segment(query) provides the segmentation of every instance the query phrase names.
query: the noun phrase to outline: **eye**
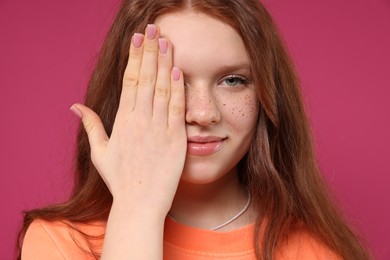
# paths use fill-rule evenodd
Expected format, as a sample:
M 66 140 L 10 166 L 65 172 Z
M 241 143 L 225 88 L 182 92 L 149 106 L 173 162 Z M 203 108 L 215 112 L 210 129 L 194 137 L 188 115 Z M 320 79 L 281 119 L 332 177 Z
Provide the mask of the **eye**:
M 226 77 L 221 81 L 221 85 L 225 85 L 231 87 L 241 86 L 245 86 L 245 85 L 249 84 L 249 80 L 242 76 L 236 75 L 231 75 Z

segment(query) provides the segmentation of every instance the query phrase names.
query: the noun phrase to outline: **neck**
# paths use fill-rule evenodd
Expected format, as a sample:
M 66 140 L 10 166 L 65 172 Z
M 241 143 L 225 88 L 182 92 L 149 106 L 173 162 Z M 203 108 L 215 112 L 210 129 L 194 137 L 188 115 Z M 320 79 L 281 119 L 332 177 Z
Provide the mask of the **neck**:
M 242 187 L 239 181 L 237 171 L 233 170 L 215 182 L 204 184 L 195 184 L 182 181 L 180 183 L 169 214 L 179 223 L 197 228 L 208 229 L 215 227 L 225 222 L 233 217 L 244 208 L 248 201 L 248 193 L 246 189 Z M 235 220 L 217 231 L 225 231 L 238 228 L 251 223 L 254 221 L 253 213 L 250 206 L 246 211 Z

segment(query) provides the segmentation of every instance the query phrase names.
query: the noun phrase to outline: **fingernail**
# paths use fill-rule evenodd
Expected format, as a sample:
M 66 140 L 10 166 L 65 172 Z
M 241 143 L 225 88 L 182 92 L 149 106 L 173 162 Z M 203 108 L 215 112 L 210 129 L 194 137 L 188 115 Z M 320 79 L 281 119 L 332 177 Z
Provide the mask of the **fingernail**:
M 155 25 L 153 24 L 148 24 L 147 27 L 147 38 L 150 39 L 154 39 L 156 35 L 157 30 Z
M 139 33 L 135 33 L 132 38 L 133 44 L 133 45 L 135 48 L 139 48 L 142 44 L 143 40 L 143 35 Z
M 162 38 L 160 38 L 159 41 L 159 45 L 160 53 L 165 54 L 167 52 L 168 44 L 166 39 Z
M 177 67 L 173 67 L 172 72 L 173 80 L 178 81 L 180 78 L 180 69 Z
M 74 114 L 80 118 L 82 118 L 82 114 L 78 108 L 74 105 L 73 104 L 70 108 L 70 109 Z

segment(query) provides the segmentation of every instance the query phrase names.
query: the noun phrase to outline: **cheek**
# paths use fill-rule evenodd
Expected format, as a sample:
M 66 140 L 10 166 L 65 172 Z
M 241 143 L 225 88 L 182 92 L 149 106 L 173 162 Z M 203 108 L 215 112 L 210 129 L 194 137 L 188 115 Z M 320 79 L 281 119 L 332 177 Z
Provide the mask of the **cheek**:
M 258 113 L 258 103 L 256 93 L 252 90 L 246 90 L 248 91 L 238 92 L 222 93 L 217 96 L 217 102 L 221 112 L 224 121 L 235 127 L 238 130 L 247 131 L 253 129 L 257 121 Z

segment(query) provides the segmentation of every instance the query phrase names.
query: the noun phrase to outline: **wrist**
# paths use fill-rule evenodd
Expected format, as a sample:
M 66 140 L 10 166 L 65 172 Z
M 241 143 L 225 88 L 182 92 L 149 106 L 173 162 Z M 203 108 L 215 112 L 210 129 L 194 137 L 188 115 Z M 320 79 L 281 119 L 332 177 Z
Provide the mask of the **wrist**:
M 115 215 L 121 216 L 125 219 L 131 218 L 132 219 L 139 219 L 143 222 L 147 221 L 152 223 L 159 224 L 159 223 L 163 225 L 167 214 L 169 209 L 166 210 L 160 207 L 148 204 L 143 202 L 139 200 L 133 201 L 126 199 L 118 199 L 113 198 L 113 201 L 110 212 L 110 216 L 114 214 Z

